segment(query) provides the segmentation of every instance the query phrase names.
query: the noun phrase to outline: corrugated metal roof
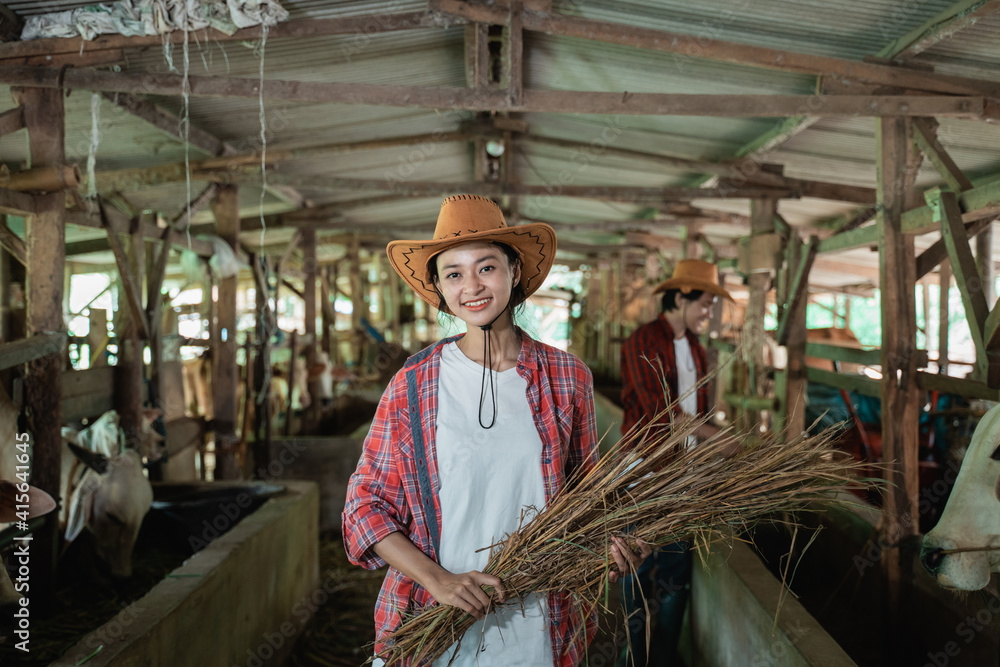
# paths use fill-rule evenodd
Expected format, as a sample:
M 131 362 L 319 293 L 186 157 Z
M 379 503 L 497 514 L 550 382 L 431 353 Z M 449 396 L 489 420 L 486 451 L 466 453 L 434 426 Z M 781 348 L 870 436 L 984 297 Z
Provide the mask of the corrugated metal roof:
M 698 170 L 665 164 L 657 155 L 708 161 L 728 160 L 779 123 L 778 119 L 528 113 L 509 115 L 528 127 L 528 137 L 514 136 L 510 175 L 514 182 L 534 185 L 575 184 L 659 187 L 700 182 Z M 668 0 L 595 1 L 555 0 L 552 11 L 602 21 L 796 52 L 860 60 L 915 29 L 951 5 L 952 0 L 900 4 L 891 0 L 810 0 L 795 3 Z M 269 38 L 263 53 L 265 79 L 461 88 L 466 85 L 465 30 L 462 26 L 376 33 L 382 15 L 426 10 L 426 1 L 282 1 L 293 21 L 371 15 L 372 30 L 347 35 L 291 39 Z M 524 36 L 524 84 L 526 88 L 634 93 L 811 94 L 816 77 L 719 62 L 562 36 L 528 32 Z M 417 108 L 335 104 L 305 104 L 265 100 L 268 151 L 452 131 L 490 120 L 491 114 Z M 316 179 L 335 176 L 385 182 L 405 171 L 405 180 L 460 183 L 474 180 L 474 146 L 468 141 L 440 141 L 427 146 L 401 146 L 296 158 L 268 170 L 275 180 L 300 176 Z M 785 176 L 871 188 L 875 185 L 875 120 L 870 118 L 824 118 L 757 159 L 783 165 Z M 626 230 L 631 222 L 649 224 L 651 206 L 555 196 L 512 197 L 519 215 L 551 221 L 564 229 L 559 240 L 609 248 L 624 241 L 624 234 L 600 228 L 606 221 Z M 105 101 L 101 103 L 101 139 L 97 154 L 98 171 L 179 162 L 186 158 L 181 141 Z M 988 16 L 916 58 L 946 72 L 1000 81 L 1000 15 Z M 395 234 L 411 229 L 425 233 L 436 218 L 440 197 L 426 195 L 345 207 L 328 234 L 339 238 L 350 225 L 364 232 Z M 243 152 L 260 149 L 261 109 L 258 99 L 190 98 L 190 123 Z M 980 122 L 943 119 L 939 139 L 960 167 L 973 179 L 1000 172 L 1000 128 Z M 190 75 L 258 78 L 261 64 L 259 44 L 207 41 L 194 33 L 188 48 Z M 67 157 L 84 166 L 91 141 L 90 94 L 76 90 L 66 100 Z M 814 199 L 782 200 L 778 210 L 792 225 L 805 227 L 856 210 L 860 205 Z M 185 183 L 172 183 L 123 193 L 133 205 L 175 215 L 190 195 Z M 314 204 L 334 204 L 380 195 L 375 189 L 325 189 L 313 181 L 298 192 Z M 123 72 L 169 72 L 166 52 L 160 46 L 128 50 Z M 27 159 L 23 133 L 0 137 L 0 158 L 15 169 Z M 721 247 L 747 232 L 744 226 L 720 221 L 703 224 L 702 232 Z M 241 186 L 240 205 L 244 215 L 255 217 L 260 205 L 260 183 L 253 176 Z M 88 4 L 56 0 L 45 2 L 11 2 L 7 6 L 26 15 Z M 692 203 L 708 212 L 749 214 L 747 201 L 706 199 Z M 185 107 L 178 96 L 153 98 L 164 111 L 182 116 Z M 940 176 L 925 162 L 916 181 L 921 188 L 941 184 Z M 272 191 L 264 196 L 265 214 L 293 208 Z M 843 254 L 844 262 L 872 263 L 871 253 L 864 249 Z M 290 230 L 271 228 L 266 244 L 287 242 Z M 183 67 L 183 49 L 177 44 L 168 50 L 175 70 Z M 678 223 L 666 222 L 655 232 L 678 239 Z M 581 147 L 558 147 L 531 137 L 576 141 Z M 603 147 L 650 153 L 650 157 L 625 156 Z M 195 161 L 207 155 L 193 147 L 186 156 Z M 194 181 L 190 194 L 197 194 L 206 183 Z M 211 212 L 204 210 L 194 220 L 211 220 Z
M 891 0 L 802 0 L 794 2 L 777 2 L 710 0 L 694 3 L 684 0 L 601 0 L 583 3 L 572 0 L 555 0 L 552 11 L 596 20 L 627 24 L 707 38 L 812 54 L 860 60 L 866 55 L 877 53 L 881 46 L 917 27 L 953 4 L 952 0 L 925 0 L 902 3 Z

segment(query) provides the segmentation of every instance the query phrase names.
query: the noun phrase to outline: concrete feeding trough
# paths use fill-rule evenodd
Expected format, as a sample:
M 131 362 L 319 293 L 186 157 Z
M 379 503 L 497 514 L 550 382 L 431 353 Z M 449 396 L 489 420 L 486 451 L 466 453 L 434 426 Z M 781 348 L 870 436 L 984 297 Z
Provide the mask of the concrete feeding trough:
M 285 480 L 283 493 L 270 496 L 257 510 L 241 518 L 216 539 L 211 540 L 140 599 L 123 608 L 115 618 L 88 634 L 51 666 L 64 667 L 85 664 L 89 667 L 139 665 L 186 665 L 193 659 L 204 665 L 248 665 L 281 664 L 317 607 L 313 602 L 319 589 L 318 540 L 319 489 L 313 482 Z M 201 484 L 209 494 L 217 494 L 222 487 L 244 488 L 248 483 L 214 483 Z M 225 524 L 228 509 L 224 502 L 208 525 Z
M 782 592 L 781 583 L 771 574 L 752 550 L 744 544 L 736 542 L 731 553 L 713 552 L 704 563 L 695 555 L 692 581 L 691 622 L 695 657 L 687 663 L 697 667 L 704 665 L 770 665 L 842 667 L 856 667 L 855 662 L 792 595 Z

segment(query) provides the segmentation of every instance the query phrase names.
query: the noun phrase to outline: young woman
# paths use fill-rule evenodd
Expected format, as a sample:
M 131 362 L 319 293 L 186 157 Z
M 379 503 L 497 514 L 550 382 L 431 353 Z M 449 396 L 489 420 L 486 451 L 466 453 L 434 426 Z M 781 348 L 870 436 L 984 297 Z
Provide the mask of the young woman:
M 556 245 L 554 230 L 541 223 L 508 228 L 498 205 L 477 195 L 458 195 L 444 199 L 432 240 L 391 242 L 386 251 L 396 272 L 424 300 L 467 324 L 467 333 L 440 341 L 410 358 L 384 392 L 357 468 L 350 481 L 343 518 L 344 537 L 351 562 L 370 569 L 390 565 L 375 609 L 377 653 L 383 648 L 383 638 L 401 625 L 401 615 L 435 603 L 456 606 L 480 619 L 466 634 L 453 665 L 567 667 L 578 665 L 594 632 L 594 617 L 577 608 L 568 595 L 533 596 L 487 613 L 491 601 L 481 586 L 493 586 L 498 604 L 504 602 L 503 582 L 483 572 L 491 547 L 552 498 L 575 470 L 592 466 L 598 457 L 591 372 L 577 357 L 534 340 L 514 324 L 513 310 L 541 285 L 553 262 Z M 622 572 L 634 569 L 649 552 L 636 556 L 617 539 L 609 551 Z M 454 647 L 434 664 L 445 665 L 454 657 Z

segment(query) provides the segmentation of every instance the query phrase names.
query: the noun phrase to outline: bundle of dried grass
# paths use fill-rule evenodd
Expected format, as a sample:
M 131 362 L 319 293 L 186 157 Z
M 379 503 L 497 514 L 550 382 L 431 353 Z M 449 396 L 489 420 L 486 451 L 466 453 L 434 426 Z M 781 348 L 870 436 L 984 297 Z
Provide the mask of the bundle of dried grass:
M 606 594 L 609 574 L 616 567 L 609 554 L 611 536 L 622 536 L 632 545 L 639 538 L 657 547 L 684 539 L 691 540 L 700 550 L 725 537 L 720 529 L 747 528 L 762 521 L 789 521 L 788 513 L 820 510 L 835 502 L 836 490 L 859 484 L 862 467 L 833 446 L 834 432 L 788 438 L 787 442 L 774 433 L 737 436 L 727 431 L 694 447 L 684 445 L 701 420 L 691 420 L 668 427 L 650 424 L 623 437 L 590 471 L 570 481 L 556 498 L 506 539 L 494 545 L 485 571 L 502 579 L 508 604 L 515 604 L 528 593 L 571 592 L 584 604 L 597 605 Z M 388 665 L 427 664 L 445 653 L 476 620 L 457 607 L 432 606 L 406 620 L 387 640 L 389 646 L 379 655 Z M 735 455 L 722 456 L 733 448 L 734 440 L 741 442 Z

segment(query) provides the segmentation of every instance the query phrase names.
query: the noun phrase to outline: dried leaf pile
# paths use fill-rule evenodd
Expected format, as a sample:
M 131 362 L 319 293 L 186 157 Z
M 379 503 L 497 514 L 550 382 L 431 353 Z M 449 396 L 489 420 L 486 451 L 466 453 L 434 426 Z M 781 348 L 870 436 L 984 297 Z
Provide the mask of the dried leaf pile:
M 835 432 L 785 438 L 773 433 L 736 435 L 727 431 L 694 447 L 684 444 L 702 421 L 690 420 L 667 427 L 652 423 L 623 437 L 592 470 L 569 481 L 561 493 L 510 536 L 493 546 L 485 571 L 503 580 L 508 606 L 527 594 L 555 591 L 570 592 L 585 604 L 598 605 L 606 593 L 609 573 L 616 567 L 608 554 L 611 536 L 622 536 L 632 545 L 638 537 L 656 547 L 686 538 L 702 549 L 734 529 L 743 530 L 763 521 L 789 521 L 789 514 L 805 511 L 820 511 L 832 502 L 848 503 L 835 492 L 859 484 L 862 467 L 834 447 Z M 434 605 L 410 617 L 387 639 L 388 645 L 379 656 L 389 665 L 426 664 L 444 654 L 476 620 L 456 607 Z M 725 458 L 735 439 L 741 443 L 736 453 Z

